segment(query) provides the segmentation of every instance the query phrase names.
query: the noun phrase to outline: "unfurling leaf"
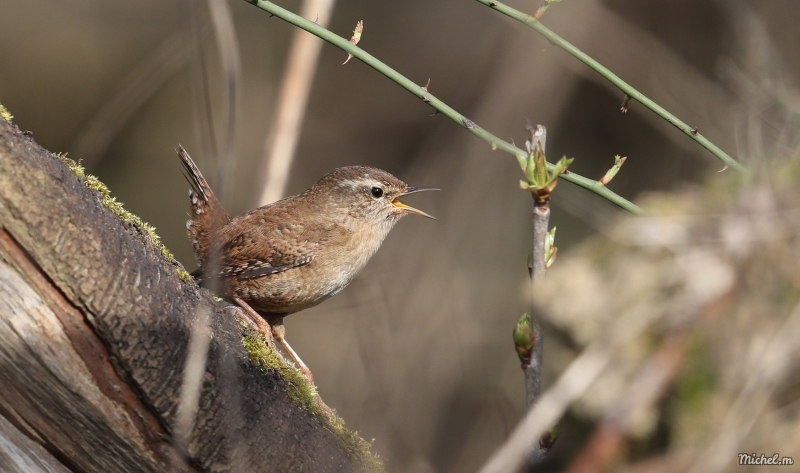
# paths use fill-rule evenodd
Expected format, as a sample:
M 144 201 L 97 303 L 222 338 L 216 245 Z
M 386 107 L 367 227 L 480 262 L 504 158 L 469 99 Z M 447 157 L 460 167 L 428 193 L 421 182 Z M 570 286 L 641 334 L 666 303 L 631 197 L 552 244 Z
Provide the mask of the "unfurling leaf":
M 615 155 L 615 163 L 597 183 L 596 185 L 604 186 L 608 184 L 617 174 L 627 158 L 625 157 L 620 157 L 619 155 Z
M 363 30 L 363 21 L 359 20 L 354 31 L 352 36 L 349 41 L 351 43 L 356 46 L 360 40 Z M 344 65 L 353 57 L 352 54 L 348 54 L 347 59 L 341 64 Z
M 548 170 L 545 152 L 546 130 L 544 126 L 540 125 L 532 126 L 526 118 L 526 129 L 530 135 L 526 142 L 527 156 L 524 171 L 527 182 L 521 182 L 521 189 L 530 191 L 538 204 L 548 202 L 550 194 L 556 186 L 559 176 L 567 171 L 568 167 L 575 159 L 563 157 L 552 167 L 552 171 Z

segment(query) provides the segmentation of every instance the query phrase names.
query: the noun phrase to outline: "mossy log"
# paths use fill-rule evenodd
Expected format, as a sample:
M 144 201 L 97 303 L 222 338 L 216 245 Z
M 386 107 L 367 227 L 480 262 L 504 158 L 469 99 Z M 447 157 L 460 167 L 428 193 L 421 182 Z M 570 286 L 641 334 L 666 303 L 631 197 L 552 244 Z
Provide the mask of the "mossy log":
M 6 120 L 0 119 L 0 471 L 156 472 L 161 471 L 362 471 L 382 468 L 365 443 L 306 396 L 310 390 L 297 389 L 298 378 L 274 365 L 273 354 L 254 351 L 253 337 L 230 312 L 184 275 L 183 269 L 139 222 L 121 218 L 102 191 L 87 186 L 87 177 L 41 147 Z M 209 315 L 211 335 L 194 426 L 184 450 L 177 449 L 173 436 L 192 325 L 200 309 Z

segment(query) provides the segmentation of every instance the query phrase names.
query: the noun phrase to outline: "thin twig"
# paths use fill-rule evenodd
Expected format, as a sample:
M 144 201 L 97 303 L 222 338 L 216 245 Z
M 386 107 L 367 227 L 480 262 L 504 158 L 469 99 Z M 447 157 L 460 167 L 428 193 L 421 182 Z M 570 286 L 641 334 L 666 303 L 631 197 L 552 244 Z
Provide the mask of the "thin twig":
M 649 323 L 640 315 L 644 308 L 635 306 L 626 311 L 613 323 L 609 325 L 603 335 L 589 345 L 567 368 L 552 387 L 541 396 L 538 403 L 531 409 L 517 426 L 504 444 L 496 450 L 486 464 L 481 468 L 480 473 L 504 473 L 518 470 L 529 455 L 531 439 L 541 438 L 551 426 L 555 425 L 570 405 L 588 390 L 592 383 L 608 365 L 614 355 L 623 345 L 642 332 Z
M 532 355 L 522 367 L 525 374 L 527 405 L 529 409 L 535 405 L 541 393 L 541 383 L 543 356 L 543 344 L 541 322 L 535 314 L 535 303 L 538 287 L 542 284 L 545 274 L 546 267 L 545 248 L 550 216 L 549 200 L 549 194 L 543 199 L 537 199 L 532 193 L 533 199 L 532 222 L 532 262 L 530 275 L 531 285 L 531 329 L 534 342 Z M 545 154 L 546 136 L 546 130 L 544 126 L 538 125 L 531 129 L 531 152 Z
M 745 167 L 722 150 L 698 132 L 696 128 L 685 123 L 668 111 L 631 86 L 604 66 L 546 27 L 533 16 L 493 0 L 476 0 L 503 14 L 524 24 L 540 34 L 553 44 L 559 47 L 594 70 L 626 94 L 623 111 L 627 110 L 628 100 L 633 99 L 640 103 L 680 130 L 714 155 L 729 167 L 741 172 L 747 171 Z
M 550 196 L 557 183 L 558 176 L 567 169 L 572 160 L 561 158 L 552 172 L 547 170 L 545 150 L 546 142 L 546 128 L 541 125 L 534 126 L 526 119 L 527 124 L 525 128 L 530 134 L 526 142 L 528 156 L 525 172 L 526 179 L 520 183 L 523 188 L 531 192 L 533 204 L 532 217 L 532 246 L 529 263 L 529 272 L 531 283 L 531 305 L 530 316 L 526 313 L 520 318 L 514 331 L 515 348 L 520 359 L 525 381 L 527 406 L 530 411 L 538 402 L 541 392 L 543 361 L 543 334 L 540 321 L 536 314 L 536 298 L 544 278 L 546 269 L 555 258 L 555 247 L 551 244 L 548 252 L 548 238 L 554 238 L 554 233 L 548 233 L 550 210 L 549 206 Z M 556 441 L 557 433 L 553 429 L 537 438 L 531 446 L 528 461 L 529 465 L 536 464 L 543 460 Z
M 312 22 L 301 17 L 271 2 L 263 0 L 246 0 L 261 9 L 317 36 L 357 58 L 424 101 L 438 112 L 459 124 L 490 145 L 491 149 L 498 149 L 514 156 L 517 160 L 520 167 L 524 169 L 526 161 L 526 152 L 490 133 L 437 98 L 414 82 L 399 73 L 349 41 Z M 605 187 L 596 185 L 597 181 L 580 176 L 572 172 L 561 174 L 560 178 L 580 186 L 596 194 L 630 212 L 638 215 L 644 213 L 643 209 Z M 549 163 L 548 168 L 553 168 Z
M 531 356 L 527 363 L 522 364 L 526 388 L 526 399 L 528 410 L 532 409 L 539 400 L 541 393 L 543 365 L 543 336 L 541 322 L 534 309 L 536 296 L 539 287 L 543 282 L 545 270 L 545 240 L 547 236 L 550 214 L 549 199 L 543 204 L 539 204 L 533 199 L 532 223 L 533 231 L 531 285 L 531 332 L 535 342 L 533 346 Z M 553 442 L 547 432 L 534 447 L 528 461 L 532 464 L 537 464 L 546 456 Z
M 264 145 L 264 159 L 262 164 L 260 206 L 276 201 L 284 196 L 285 191 L 299 136 L 319 56 L 323 42 L 299 29 L 294 34 L 273 117 Z M 328 24 L 336 0 L 305 0 L 301 9 L 301 16 L 308 18 L 318 15 L 317 23 L 324 27 Z

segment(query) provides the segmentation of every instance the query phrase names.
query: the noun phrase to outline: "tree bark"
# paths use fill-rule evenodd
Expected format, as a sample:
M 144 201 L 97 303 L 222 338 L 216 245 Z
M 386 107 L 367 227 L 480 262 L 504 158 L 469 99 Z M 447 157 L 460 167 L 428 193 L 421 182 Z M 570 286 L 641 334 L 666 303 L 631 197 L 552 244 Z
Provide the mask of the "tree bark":
M 155 471 L 358 471 L 377 468 L 372 454 L 350 447 L 361 442 L 330 427 L 337 422 L 300 407 L 287 388 L 287 380 L 276 370 L 263 370 L 250 358 L 241 341 L 247 332 L 222 304 L 217 304 L 193 282 L 182 282 L 177 273 L 180 263 L 166 260 L 156 246 L 131 223 L 124 222 L 105 207 L 98 192 L 90 189 L 70 168 L 8 122 L 0 119 L 0 471 L 30 471 L 145 472 Z M 208 311 L 211 336 L 195 422 L 184 453 L 174 446 L 173 431 L 192 324 L 199 310 Z

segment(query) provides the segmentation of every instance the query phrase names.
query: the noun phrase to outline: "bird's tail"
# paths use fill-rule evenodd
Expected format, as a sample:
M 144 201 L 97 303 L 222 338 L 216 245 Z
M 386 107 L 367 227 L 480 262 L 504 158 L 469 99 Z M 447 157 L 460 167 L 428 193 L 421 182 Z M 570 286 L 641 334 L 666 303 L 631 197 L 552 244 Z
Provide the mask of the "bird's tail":
M 231 220 L 230 216 L 215 196 L 208 183 L 184 148 L 180 144 L 176 150 L 183 167 L 184 175 L 191 186 L 189 193 L 191 212 L 191 219 L 186 222 L 187 233 L 193 244 L 195 254 L 202 268 L 206 261 L 210 248 L 213 235 Z

